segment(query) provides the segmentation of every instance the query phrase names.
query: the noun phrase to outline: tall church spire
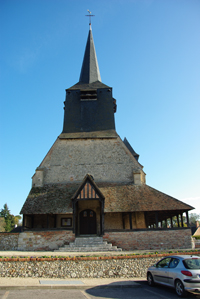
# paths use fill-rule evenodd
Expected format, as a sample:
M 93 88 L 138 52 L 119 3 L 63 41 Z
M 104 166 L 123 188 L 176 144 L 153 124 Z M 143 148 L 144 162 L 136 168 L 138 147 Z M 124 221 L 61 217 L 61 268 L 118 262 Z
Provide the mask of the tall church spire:
M 95 48 L 93 38 L 91 26 L 91 24 L 90 23 L 90 27 L 87 41 L 85 51 L 84 57 L 82 65 L 81 73 L 80 75 L 79 82 L 89 84 L 94 82 L 99 81 L 101 82 L 101 78 L 98 63 Z
M 112 96 L 112 88 L 102 83 L 93 40 L 91 25 L 90 23 L 90 27 L 87 41 L 85 51 L 81 72 L 79 82 L 66 90 L 66 99 L 64 103 L 65 105 L 64 109 L 65 111 L 64 115 L 63 134 L 82 133 L 87 134 L 91 132 L 91 136 L 95 137 L 100 136 L 96 132 L 100 132 L 104 131 L 103 135 L 110 134 L 116 137 L 114 114 L 116 110 L 116 100 Z M 67 136 L 61 134 L 64 138 Z

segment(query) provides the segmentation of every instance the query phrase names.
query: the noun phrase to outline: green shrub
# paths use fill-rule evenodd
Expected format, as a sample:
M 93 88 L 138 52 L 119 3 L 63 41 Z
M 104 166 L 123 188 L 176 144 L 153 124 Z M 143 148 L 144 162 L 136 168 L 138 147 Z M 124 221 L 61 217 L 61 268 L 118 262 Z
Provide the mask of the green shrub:
M 193 236 L 196 240 L 200 240 L 200 236 Z

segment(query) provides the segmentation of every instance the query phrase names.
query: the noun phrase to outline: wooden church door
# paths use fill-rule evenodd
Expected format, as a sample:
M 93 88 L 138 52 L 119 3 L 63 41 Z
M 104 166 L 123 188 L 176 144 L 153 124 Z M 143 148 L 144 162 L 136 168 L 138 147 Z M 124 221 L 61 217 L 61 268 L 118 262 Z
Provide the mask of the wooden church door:
M 96 228 L 96 214 L 93 210 L 87 209 L 85 210 L 83 210 L 80 214 L 80 234 L 95 234 L 97 233 Z

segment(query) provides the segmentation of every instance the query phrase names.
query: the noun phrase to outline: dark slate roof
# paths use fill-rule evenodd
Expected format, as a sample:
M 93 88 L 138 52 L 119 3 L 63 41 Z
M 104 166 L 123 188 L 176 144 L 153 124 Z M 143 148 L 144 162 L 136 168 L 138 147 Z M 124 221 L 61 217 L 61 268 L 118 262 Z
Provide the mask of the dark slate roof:
M 139 156 L 134 150 L 126 138 L 125 137 L 123 141 L 124 143 L 131 153 L 135 158 L 138 162 Z
M 99 81 L 96 81 L 91 83 L 87 83 L 79 82 L 77 83 L 71 87 L 66 90 L 78 90 L 76 89 L 85 90 L 98 89 L 102 88 L 106 88 L 110 89 L 112 88 Z
M 93 138 L 91 139 L 100 138 L 106 138 L 110 139 L 113 138 L 117 138 L 118 136 L 115 130 L 103 130 L 105 131 L 100 131 L 86 132 L 68 133 L 62 133 L 59 135 L 59 139 L 84 139 Z
M 79 82 L 86 83 L 90 83 L 98 81 L 102 82 L 101 81 L 100 73 L 97 59 L 96 54 L 93 38 L 91 26 L 90 24 L 90 27 L 87 41 L 85 51 L 84 57 L 82 65 L 81 73 L 80 75 Z
M 105 198 L 105 212 L 116 212 L 151 211 L 171 211 L 175 210 L 188 211 L 194 209 L 193 207 L 182 202 L 151 187 L 147 185 L 122 184 L 104 183 L 96 183 L 99 189 Z M 47 185 L 43 187 L 33 187 L 30 192 L 24 204 L 20 213 L 23 214 L 42 214 L 51 213 L 55 214 L 66 213 L 72 213 L 72 198 L 80 186 L 80 184 L 70 183 L 72 184 L 60 185 Z

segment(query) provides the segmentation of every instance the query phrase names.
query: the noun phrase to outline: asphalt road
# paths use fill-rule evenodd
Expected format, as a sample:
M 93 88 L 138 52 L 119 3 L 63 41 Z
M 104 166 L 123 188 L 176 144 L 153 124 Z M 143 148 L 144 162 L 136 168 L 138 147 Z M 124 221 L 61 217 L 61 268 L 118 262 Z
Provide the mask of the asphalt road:
M 107 287 L 95 287 L 79 289 L 61 289 L 63 288 L 55 289 L 10 289 L 6 290 L 0 289 L 0 298 L 3 299 L 39 299 L 95 299 L 93 298 L 100 299 L 106 298 L 109 299 L 128 299 L 132 298 L 137 299 L 176 299 L 178 298 L 173 289 L 171 289 L 161 286 L 149 287 L 145 281 L 141 281 L 139 286 L 134 288 L 126 287 L 114 288 L 109 286 Z M 186 299 L 194 299 L 200 298 L 200 296 L 190 295 Z

